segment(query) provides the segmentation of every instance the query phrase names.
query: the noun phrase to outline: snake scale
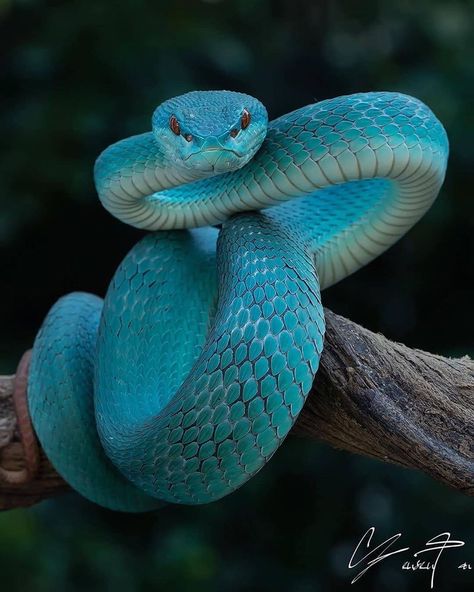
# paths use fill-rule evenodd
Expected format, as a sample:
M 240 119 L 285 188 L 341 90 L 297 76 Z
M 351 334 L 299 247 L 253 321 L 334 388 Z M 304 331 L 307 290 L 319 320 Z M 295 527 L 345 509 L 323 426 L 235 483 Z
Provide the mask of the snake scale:
M 102 205 L 121 221 L 150 232 L 134 246 L 119 266 L 103 300 L 91 294 L 75 293 L 62 297 L 50 310 L 34 342 L 28 388 L 29 408 L 36 434 L 54 467 L 75 490 L 96 503 L 121 511 L 147 511 L 167 503 L 200 504 L 216 500 L 235 490 L 265 465 L 291 429 L 311 388 L 323 347 L 325 321 L 319 292 L 376 258 L 412 227 L 433 203 L 444 180 L 449 145 L 442 125 L 423 102 L 401 93 L 371 92 L 333 98 L 300 108 L 269 123 L 265 106 L 250 95 L 226 91 L 194 91 L 162 103 L 153 114 L 152 131 L 117 142 L 102 153 L 95 163 L 95 183 Z

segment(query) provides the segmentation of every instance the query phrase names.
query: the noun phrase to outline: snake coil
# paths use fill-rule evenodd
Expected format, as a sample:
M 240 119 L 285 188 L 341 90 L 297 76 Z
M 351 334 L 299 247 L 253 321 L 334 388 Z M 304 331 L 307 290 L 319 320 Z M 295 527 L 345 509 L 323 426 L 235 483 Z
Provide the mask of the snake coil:
M 59 473 L 80 493 L 99 504 L 122 511 L 146 511 L 166 502 L 197 504 L 217 500 L 242 485 L 268 461 L 291 429 L 311 388 L 323 347 L 324 319 L 320 290 L 342 279 L 378 256 L 410 229 L 431 206 L 444 180 L 449 145 L 442 125 L 423 103 L 407 95 L 385 92 L 361 93 L 313 103 L 268 123 L 265 107 L 251 96 L 225 91 L 193 92 L 164 102 L 154 113 L 152 131 L 120 141 L 105 150 L 95 164 L 95 183 L 101 202 L 113 215 L 133 226 L 151 231 L 135 245 L 119 266 L 103 300 L 91 294 L 74 293 L 61 298 L 50 310 L 34 342 L 28 388 L 30 414 L 42 447 Z

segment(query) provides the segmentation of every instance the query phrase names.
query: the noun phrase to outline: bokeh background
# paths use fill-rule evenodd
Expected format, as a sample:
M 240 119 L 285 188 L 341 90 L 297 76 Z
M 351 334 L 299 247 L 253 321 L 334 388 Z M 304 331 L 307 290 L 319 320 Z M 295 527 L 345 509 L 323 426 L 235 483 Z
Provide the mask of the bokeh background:
M 445 124 L 452 144 L 447 180 L 438 201 L 421 223 L 383 257 L 323 294 L 326 306 L 396 340 L 445 355 L 473 354 L 473 251 L 474 33 L 472 1 L 409 0 L 229 1 L 99 0 L 89 1 L 0 0 L 0 77 L 2 93 L 0 116 L 0 263 L 1 291 L 0 372 L 12 372 L 22 351 L 30 345 L 46 311 L 61 294 L 77 289 L 103 294 L 117 264 L 142 234 L 121 224 L 100 208 L 92 181 L 92 167 L 98 153 L 113 141 L 149 129 L 152 110 L 162 100 L 192 89 L 231 89 L 250 93 L 264 101 L 272 118 L 315 100 L 364 90 L 396 90 L 412 94 L 427 102 Z M 0 514 L 0 580 L 2 590 L 43 591 L 251 591 L 317 592 L 352 590 L 385 592 L 429 590 L 429 573 L 404 573 L 396 556 L 375 567 L 353 588 L 347 564 L 357 540 L 371 526 L 376 526 L 381 540 L 402 531 L 404 547 L 421 548 L 427 539 L 445 530 L 466 541 L 464 550 L 446 552 L 438 567 L 436 590 L 474 590 L 474 573 L 455 569 L 464 560 L 474 562 L 473 501 L 413 472 L 329 449 L 317 443 L 289 438 L 267 467 L 239 491 L 224 500 L 204 507 L 171 507 L 147 516 L 122 515 L 103 510 L 73 494 L 30 509 Z

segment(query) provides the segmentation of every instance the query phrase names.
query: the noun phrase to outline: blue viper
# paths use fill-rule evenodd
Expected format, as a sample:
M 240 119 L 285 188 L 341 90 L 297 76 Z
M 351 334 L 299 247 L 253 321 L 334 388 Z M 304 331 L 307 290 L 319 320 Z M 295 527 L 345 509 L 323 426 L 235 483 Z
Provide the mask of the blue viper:
M 449 146 L 443 126 L 421 101 L 399 93 L 369 92 L 329 99 L 298 109 L 269 123 L 265 107 L 252 96 L 228 91 L 192 92 L 164 102 L 154 112 L 151 132 L 128 138 L 105 149 L 95 164 L 95 181 L 99 198 L 107 210 L 124 222 L 150 231 L 127 255 L 113 276 L 104 301 L 87 293 L 72 293 L 60 299 L 49 312 L 34 343 L 28 388 L 30 414 L 40 442 L 55 468 L 74 489 L 99 504 L 121 511 L 147 511 L 168 502 L 198 504 L 219 499 L 238 488 L 265 465 L 290 431 L 312 386 L 323 348 L 324 316 L 319 292 L 365 265 L 387 249 L 413 226 L 433 203 L 444 179 Z

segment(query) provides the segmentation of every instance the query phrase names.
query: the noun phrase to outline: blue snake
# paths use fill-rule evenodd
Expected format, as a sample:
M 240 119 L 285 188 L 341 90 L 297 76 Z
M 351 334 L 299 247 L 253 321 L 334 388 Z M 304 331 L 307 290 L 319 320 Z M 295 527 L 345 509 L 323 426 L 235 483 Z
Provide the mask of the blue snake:
M 29 408 L 34 428 L 48 458 L 71 487 L 98 504 L 121 511 L 146 511 L 170 503 L 199 504 L 217 500 L 237 489 L 266 464 L 290 431 L 312 386 L 322 353 L 325 327 L 320 292 L 374 259 L 404 235 L 432 205 L 444 180 L 449 146 L 443 126 L 423 102 L 400 93 L 370 92 L 329 99 L 299 109 L 269 122 L 265 106 L 250 95 L 225 91 L 196 91 L 165 101 L 154 111 L 151 131 L 116 142 L 101 154 L 95 163 L 95 184 L 102 205 L 119 220 L 150 232 L 134 246 L 117 269 L 104 300 L 85 292 L 63 296 L 50 310 L 34 342 L 28 385 Z

